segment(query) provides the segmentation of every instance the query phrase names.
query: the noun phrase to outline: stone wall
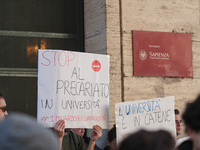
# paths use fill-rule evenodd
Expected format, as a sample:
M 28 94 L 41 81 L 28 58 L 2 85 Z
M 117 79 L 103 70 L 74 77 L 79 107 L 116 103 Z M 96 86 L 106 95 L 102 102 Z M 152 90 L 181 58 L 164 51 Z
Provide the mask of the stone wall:
M 121 65 L 120 30 L 120 21 L 119 6 L 119 2 L 115 3 L 115 0 L 103 1 L 105 0 L 84 0 L 84 9 L 85 15 L 84 13 L 85 31 L 85 52 L 110 55 L 110 93 L 109 100 L 110 98 L 109 115 L 109 123 L 110 129 L 115 123 L 115 103 L 123 101 L 121 97 L 122 91 L 121 92 L 122 87 Z M 107 137 L 107 130 L 103 130 L 103 136 L 97 141 L 97 145 L 102 148 L 104 148 Z M 88 133 L 91 135 L 91 132 Z
M 179 109 L 182 114 L 186 103 L 195 99 L 200 91 L 200 82 L 199 77 L 200 73 L 199 69 L 200 65 L 198 56 L 200 51 L 199 46 L 200 31 L 199 28 L 199 0 L 150 0 L 152 1 L 144 0 L 122 0 L 121 3 L 122 11 L 121 15 L 122 21 L 122 37 L 123 44 L 122 48 L 123 54 L 124 85 L 124 101 L 130 101 L 134 100 L 155 98 L 159 97 L 174 96 L 175 98 L 175 108 Z M 190 33 L 192 34 L 193 67 L 193 78 L 179 78 L 157 77 L 137 77 L 133 76 L 132 47 L 132 37 L 131 30 L 156 31 L 167 32 Z M 184 136 L 184 132 L 181 136 L 180 137 Z
M 122 92 L 121 89 L 122 87 L 121 64 L 120 31 L 120 20 L 119 1 L 113 0 L 103 1 L 105 0 L 85 0 L 84 3 L 84 9 L 85 15 L 84 13 L 85 27 L 85 52 L 88 52 L 100 54 L 105 54 L 110 55 L 110 95 L 109 97 L 110 99 L 109 124 L 111 128 L 115 122 L 115 113 L 114 111 L 115 107 L 115 103 L 123 101 L 122 100 L 121 96 Z
M 175 108 L 179 109 L 182 114 L 186 103 L 195 99 L 200 91 L 200 35 L 199 24 L 200 20 L 199 15 L 199 0 L 119 0 L 85 0 L 85 44 L 86 52 L 101 53 L 110 55 L 110 128 L 115 122 L 115 117 L 114 104 L 118 102 L 153 98 L 171 96 L 175 96 Z M 156 31 L 167 32 L 192 33 L 193 68 L 193 78 L 179 78 L 157 77 L 139 77 L 133 76 L 132 38 L 131 30 Z M 181 137 L 185 135 L 182 133 Z

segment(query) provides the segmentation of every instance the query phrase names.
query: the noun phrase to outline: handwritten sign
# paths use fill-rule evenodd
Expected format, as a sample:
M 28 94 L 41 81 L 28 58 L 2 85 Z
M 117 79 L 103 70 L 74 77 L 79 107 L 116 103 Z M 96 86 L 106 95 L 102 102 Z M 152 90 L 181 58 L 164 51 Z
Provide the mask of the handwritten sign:
M 76 52 L 56 50 L 39 50 L 38 57 L 38 105 L 37 118 L 38 122 L 44 123 L 47 127 L 51 127 L 55 126 L 56 122 L 61 119 L 65 120 L 66 128 L 92 128 L 93 124 L 97 124 L 104 128 L 108 128 L 109 118 L 109 55 L 104 55 L 92 54 Z
M 160 98 L 145 100 L 133 101 L 129 102 L 117 103 L 115 105 L 115 115 L 116 119 L 117 135 L 117 143 L 118 143 L 132 133 L 137 131 L 141 129 L 150 130 L 156 130 L 161 129 L 169 131 L 174 137 L 175 135 L 175 129 L 174 108 L 174 97 L 168 97 L 164 98 Z

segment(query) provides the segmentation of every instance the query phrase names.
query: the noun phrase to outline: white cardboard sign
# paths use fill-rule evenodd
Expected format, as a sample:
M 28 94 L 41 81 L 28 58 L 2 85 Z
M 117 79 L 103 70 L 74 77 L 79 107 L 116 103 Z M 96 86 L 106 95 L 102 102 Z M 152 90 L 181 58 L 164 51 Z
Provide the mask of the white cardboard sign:
M 109 63 L 110 57 L 107 55 L 103 55 L 77 52 L 57 50 L 38 50 L 38 92 L 37 121 L 43 123 L 48 127 L 52 127 L 55 126 L 56 122 L 61 119 L 65 120 L 66 128 L 92 128 L 93 125 L 97 124 L 104 128 L 108 128 L 109 118 Z
M 119 143 L 125 138 L 131 134 L 140 130 L 140 129 L 151 130 L 157 130 L 161 129 L 169 131 L 172 135 L 174 138 L 176 135 L 175 127 L 174 106 L 174 97 L 172 96 L 170 97 L 162 98 L 158 98 L 146 100 L 133 101 L 129 102 L 116 103 L 115 106 L 115 113 L 117 132 L 117 143 Z

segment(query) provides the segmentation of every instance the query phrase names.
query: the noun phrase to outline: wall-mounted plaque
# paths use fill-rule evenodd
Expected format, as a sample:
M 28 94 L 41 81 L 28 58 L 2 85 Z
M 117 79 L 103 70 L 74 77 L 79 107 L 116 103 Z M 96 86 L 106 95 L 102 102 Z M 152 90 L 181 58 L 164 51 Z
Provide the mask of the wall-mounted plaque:
M 158 32 L 144 31 L 134 31 L 136 30 L 132 31 L 133 43 L 133 58 L 134 72 L 134 76 L 156 76 L 177 77 L 193 77 L 192 54 L 192 47 L 191 34 L 185 33 Z

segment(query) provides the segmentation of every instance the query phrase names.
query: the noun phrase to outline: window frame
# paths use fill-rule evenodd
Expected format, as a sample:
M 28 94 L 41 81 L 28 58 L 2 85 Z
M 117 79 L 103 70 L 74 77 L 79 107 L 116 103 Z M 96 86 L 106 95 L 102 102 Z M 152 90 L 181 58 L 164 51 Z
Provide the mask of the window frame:
M 6 36 L 7 37 L 16 37 L 35 38 L 45 38 L 64 39 L 73 39 L 77 40 L 77 51 L 82 52 L 84 52 L 84 17 L 83 0 L 76 0 L 76 14 L 77 34 L 61 33 L 43 32 L 39 32 L 21 31 L 16 31 L 0 30 L 0 36 L 2 37 Z M 0 76 L 6 76 L 25 77 L 37 77 L 38 71 L 38 69 L 36 68 L 4 68 L 0 67 Z M 40 49 L 40 40 L 38 40 L 38 49 Z

